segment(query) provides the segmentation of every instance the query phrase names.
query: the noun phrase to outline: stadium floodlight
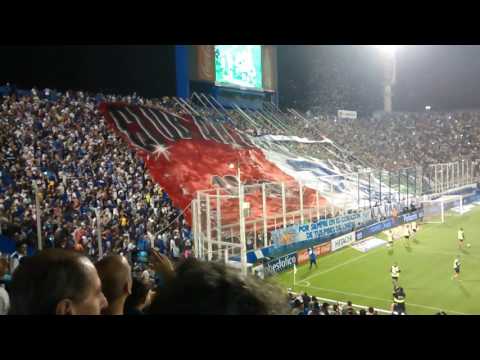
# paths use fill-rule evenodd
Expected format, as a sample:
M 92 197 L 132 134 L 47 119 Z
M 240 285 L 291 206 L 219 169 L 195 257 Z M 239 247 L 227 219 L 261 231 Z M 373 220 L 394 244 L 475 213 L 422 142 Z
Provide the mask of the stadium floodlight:
M 402 45 L 375 45 L 375 47 L 382 53 L 391 56 L 393 56 L 401 46 Z
M 402 45 L 374 45 L 374 47 L 378 49 L 383 56 L 385 69 L 384 90 L 384 112 L 388 113 L 392 112 L 392 89 L 396 82 L 396 58 L 395 54 Z
M 431 106 L 427 105 L 426 107 L 425 105 L 425 110 L 429 111 L 430 109 L 431 111 Z

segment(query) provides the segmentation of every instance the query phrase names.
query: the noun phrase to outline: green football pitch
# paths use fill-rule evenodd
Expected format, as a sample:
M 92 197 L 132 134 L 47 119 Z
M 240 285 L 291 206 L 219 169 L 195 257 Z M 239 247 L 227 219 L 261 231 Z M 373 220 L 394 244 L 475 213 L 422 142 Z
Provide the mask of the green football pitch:
M 320 297 L 340 301 L 350 301 L 354 304 L 368 306 L 389 310 L 392 302 L 392 293 L 393 287 L 390 274 L 390 267 L 396 261 L 401 269 L 399 284 L 404 288 L 406 295 L 406 308 L 408 314 L 434 314 L 441 310 L 453 315 L 480 314 L 480 206 L 464 214 L 447 216 L 444 224 L 425 224 L 420 226 L 416 241 L 411 240 L 408 248 L 402 239 L 395 242 L 393 248 L 383 246 L 364 253 L 358 251 L 350 247 L 317 259 L 318 268 L 309 270 L 309 263 L 299 266 L 296 276 L 295 292 L 303 292 Z M 291 270 L 275 277 L 282 287 L 293 288 L 293 271 Z M 465 232 L 465 245 L 471 243 L 471 248 L 458 249 L 457 232 L 461 226 Z M 458 279 L 453 279 L 453 261 L 460 254 L 461 272 Z M 376 236 L 386 239 L 383 234 Z

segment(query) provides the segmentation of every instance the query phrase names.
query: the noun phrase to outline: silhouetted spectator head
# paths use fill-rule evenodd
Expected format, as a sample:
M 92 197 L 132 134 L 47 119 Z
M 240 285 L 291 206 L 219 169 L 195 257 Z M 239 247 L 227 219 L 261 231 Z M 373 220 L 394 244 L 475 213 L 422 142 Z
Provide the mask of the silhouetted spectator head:
M 329 313 L 329 309 L 330 305 L 328 303 L 324 302 L 322 305 L 322 313 L 326 315 L 327 315 L 331 314 Z
M 294 309 L 301 309 L 303 306 L 303 304 L 300 299 L 296 298 L 294 301 L 293 306 Z
M 108 307 L 104 310 L 104 314 L 113 315 L 122 315 L 123 313 L 125 301 L 132 291 L 132 279 L 131 268 L 125 257 L 118 255 L 110 255 L 105 257 L 95 264 L 102 284 L 102 290 L 108 301 Z
M 282 291 L 275 285 L 250 276 L 244 279 L 235 270 L 220 263 L 198 261 L 194 259 L 187 259 L 178 266 L 174 280 L 166 287 L 159 291 L 152 303 L 149 313 L 154 314 L 209 314 L 242 315 L 285 314 L 289 313 L 287 294 Z
M 23 243 L 19 243 L 16 247 L 18 252 L 24 256 L 28 255 L 27 254 L 28 248 L 27 244 Z
M 142 281 L 136 278 L 133 278 L 132 285 L 132 289 L 131 293 L 128 297 L 125 302 L 124 309 L 124 314 L 128 315 L 143 314 L 144 307 L 148 305 L 149 289 Z
M 334 304 L 333 306 L 333 310 L 336 314 L 337 312 L 338 314 L 339 310 L 338 304 Z
M 94 265 L 88 258 L 75 252 L 61 249 L 47 249 L 33 256 L 25 258 L 20 264 L 13 275 L 10 290 L 11 307 L 9 313 L 13 315 L 35 315 L 39 314 L 62 315 L 99 315 L 102 309 L 107 306 L 107 302 L 102 292 L 101 283 Z

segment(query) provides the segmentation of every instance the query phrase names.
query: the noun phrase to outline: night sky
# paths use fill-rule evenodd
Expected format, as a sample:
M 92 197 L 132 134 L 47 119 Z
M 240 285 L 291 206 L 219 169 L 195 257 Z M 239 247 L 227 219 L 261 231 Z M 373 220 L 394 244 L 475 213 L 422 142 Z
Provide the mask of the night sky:
M 383 108 L 382 88 L 383 66 L 377 49 L 365 46 L 279 46 L 279 92 L 282 103 L 291 106 L 297 105 L 306 109 L 313 103 L 324 103 L 354 110 L 374 111 Z M 433 110 L 449 110 L 469 108 L 480 108 L 480 46 L 457 46 L 407 46 L 400 48 L 397 54 L 397 84 L 394 90 L 393 108 L 398 111 L 422 111 L 426 105 L 431 105 Z
M 174 46 L 105 46 L 23 47 L 0 47 L 0 85 L 8 81 L 14 83 L 20 88 L 29 88 L 33 87 L 113 92 L 126 94 L 135 91 L 143 96 L 156 97 L 175 94 Z M 340 108 L 368 113 L 383 108 L 382 87 L 383 66 L 377 50 L 366 46 L 302 46 L 280 45 L 278 49 L 278 69 L 280 104 L 306 110 L 314 106 L 334 111 Z M 394 91 L 394 111 L 422 111 L 425 105 L 431 105 L 433 110 L 449 110 L 469 108 L 480 108 L 480 46 L 408 46 L 401 48 L 397 55 L 397 85 Z
M 174 46 L 70 46 L 28 47 L 0 47 L 0 84 L 9 81 L 16 84 L 18 88 L 46 87 L 64 90 L 106 91 L 110 93 L 130 94 L 135 91 L 139 94 L 149 97 L 157 97 L 175 95 Z

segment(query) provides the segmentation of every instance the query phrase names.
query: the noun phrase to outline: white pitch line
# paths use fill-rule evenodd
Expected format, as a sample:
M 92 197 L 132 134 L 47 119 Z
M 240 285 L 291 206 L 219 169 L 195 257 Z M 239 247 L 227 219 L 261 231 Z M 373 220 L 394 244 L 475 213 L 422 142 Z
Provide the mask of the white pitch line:
M 350 292 L 346 292 L 333 289 L 323 288 L 312 286 L 309 287 L 309 288 L 336 293 L 342 294 L 345 295 L 361 297 L 367 299 L 383 301 L 389 303 L 393 302 L 387 299 L 386 299 L 359 294 Z M 407 305 L 410 306 L 418 307 L 428 309 L 440 311 L 444 311 L 463 315 L 471 315 L 469 314 L 451 310 L 438 308 L 424 305 L 420 304 L 415 304 L 407 301 Z
M 304 287 L 310 287 L 311 285 L 311 283 L 305 280 L 302 280 L 298 282 L 297 285 Z M 306 285 L 304 286 L 300 285 L 301 283 L 305 283 Z
M 307 278 L 302 279 L 302 281 L 309 279 L 314 278 L 321 275 L 328 273 L 341 267 L 354 262 L 367 256 L 372 254 L 373 253 L 368 253 L 363 255 L 362 255 L 346 261 L 330 268 L 326 270 L 321 272 L 317 272 L 311 275 L 306 277 Z
M 340 254 L 344 254 L 343 250 L 347 250 L 347 248 L 344 248 L 334 252 L 328 254 L 324 257 L 317 257 L 317 259 L 322 259 L 321 262 L 324 262 L 331 259 L 332 258 L 336 255 Z M 294 270 L 290 270 L 286 273 L 292 273 L 293 271 Z

